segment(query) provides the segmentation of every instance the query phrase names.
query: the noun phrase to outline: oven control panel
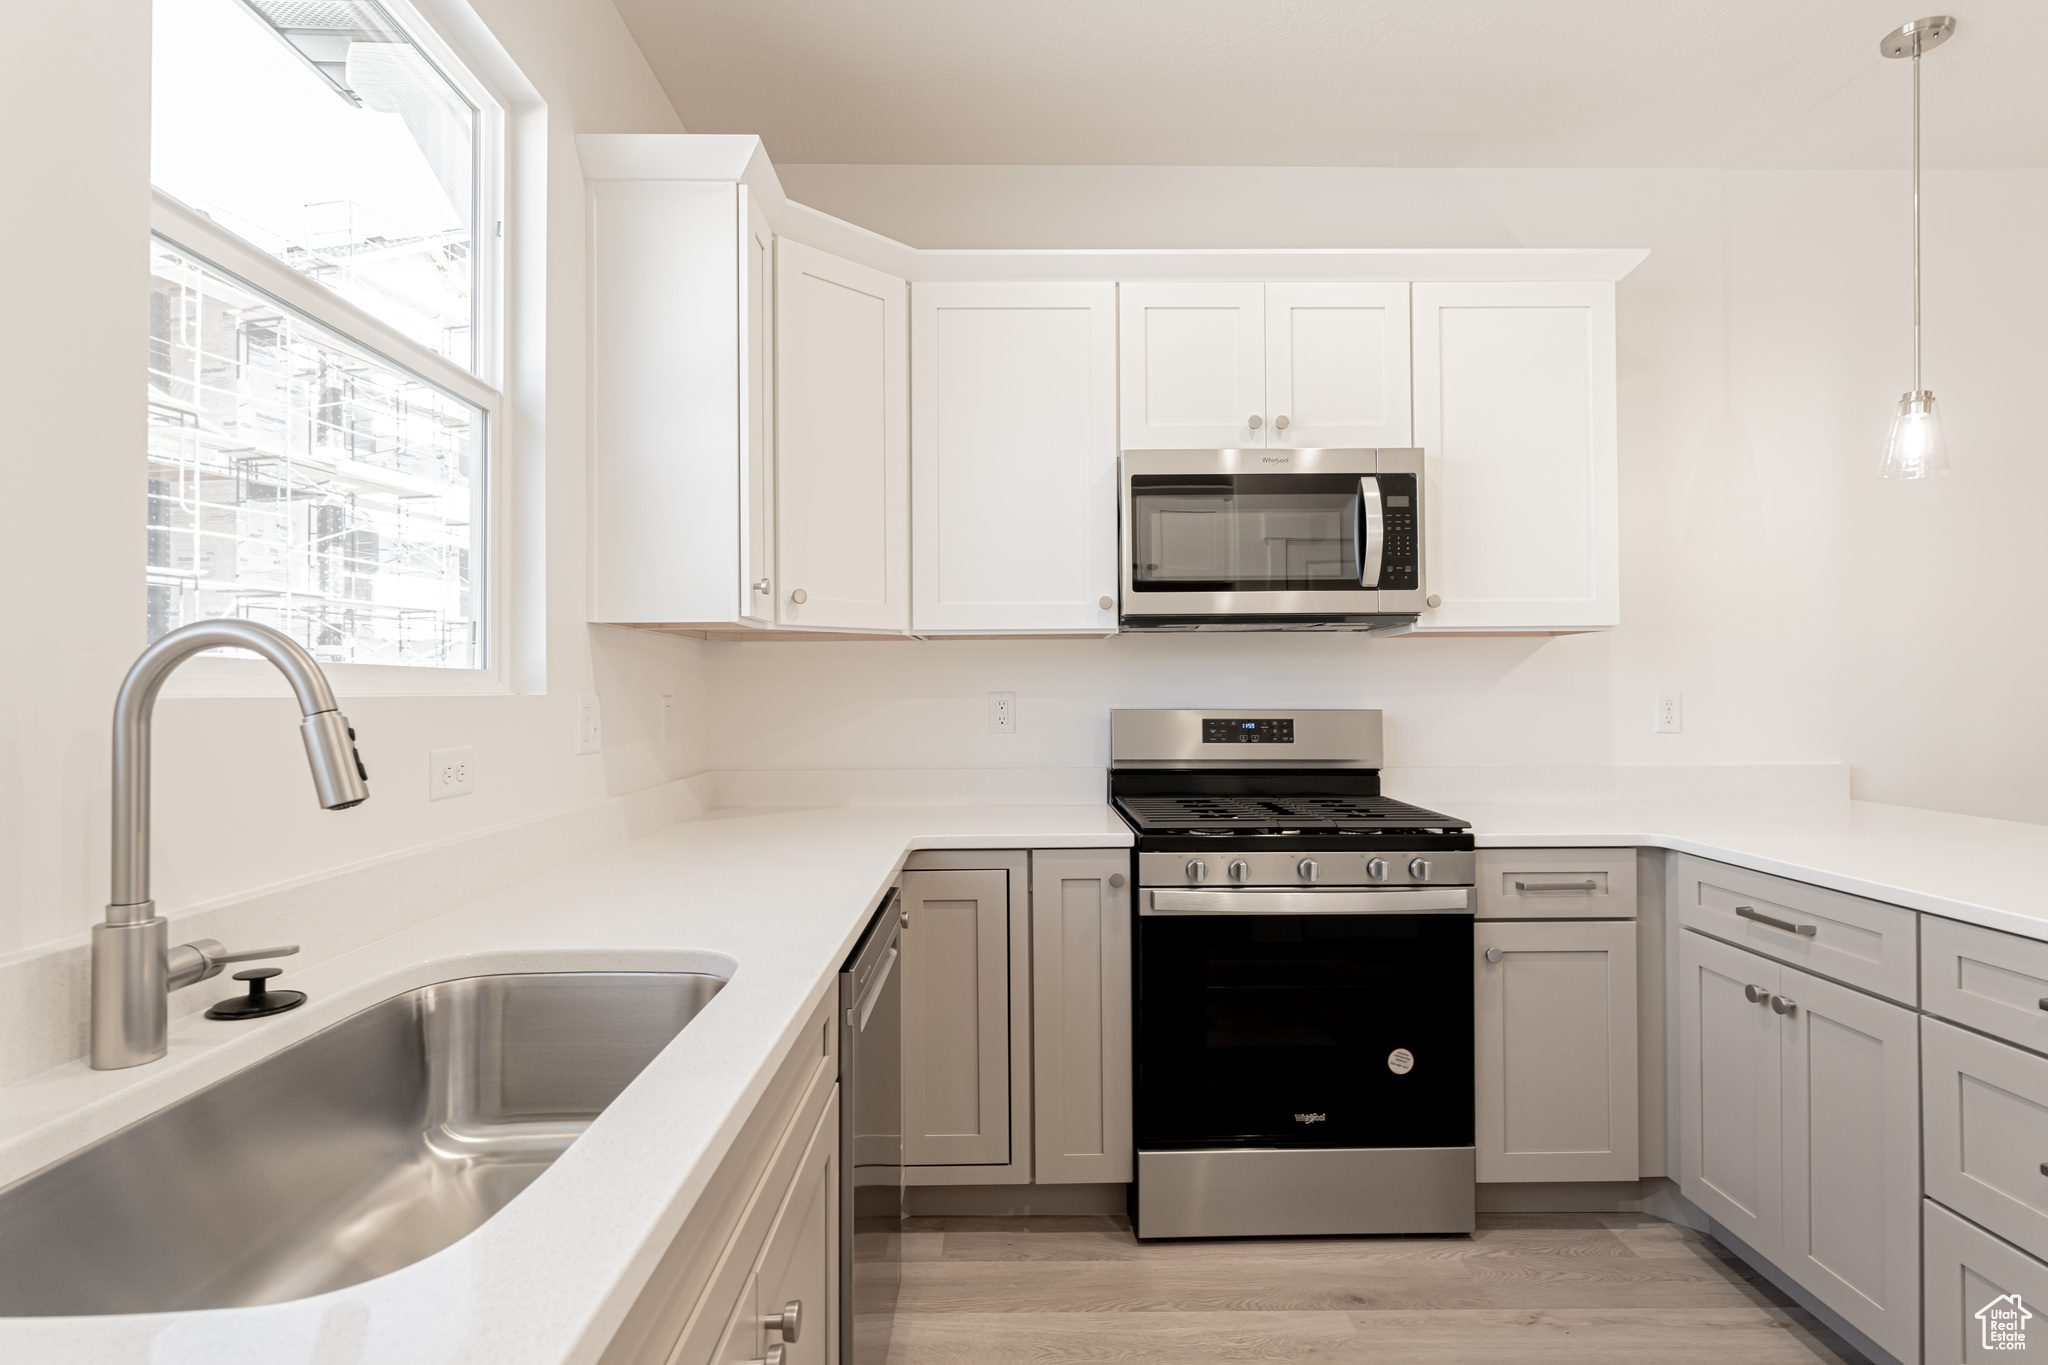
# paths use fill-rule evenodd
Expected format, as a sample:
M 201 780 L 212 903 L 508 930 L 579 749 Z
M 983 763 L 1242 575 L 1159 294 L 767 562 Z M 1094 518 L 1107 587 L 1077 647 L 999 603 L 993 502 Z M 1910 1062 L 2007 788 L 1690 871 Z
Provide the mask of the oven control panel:
M 1206 718 L 1202 719 L 1202 744 L 1258 743 L 1291 744 L 1295 742 L 1295 721 L 1291 718 Z
M 1392 846 L 1381 852 L 1301 848 L 1288 852 L 1231 850 L 1228 839 L 1217 839 L 1215 849 L 1198 852 L 1141 852 L 1138 859 L 1140 887 L 1204 887 L 1212 889 L 1248 888 L 1473 886 L 1476 874 L 1476 854 L 1470 850 L 1413 850 Z
M 1381 570 L 1377 587 L 1384 591 L 1414 591 L 1421 587 L 1417 484 L 1415 474 L 1379 474 L 1384 524 Z

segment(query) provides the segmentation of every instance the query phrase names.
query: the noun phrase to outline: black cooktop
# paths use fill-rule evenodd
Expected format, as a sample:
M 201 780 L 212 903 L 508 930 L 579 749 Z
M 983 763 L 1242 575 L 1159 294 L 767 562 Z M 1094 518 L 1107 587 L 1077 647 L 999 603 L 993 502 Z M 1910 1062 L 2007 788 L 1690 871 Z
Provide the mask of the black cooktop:
M 1380 795 L 1323 795 L 1121 794 L 1115 798 L 1116 806 L 1140 832 L 1237 834 L 1292 831 L 1367 834 L 1390 832 L 1453 832 L 1469 828 L 1469 823 Z

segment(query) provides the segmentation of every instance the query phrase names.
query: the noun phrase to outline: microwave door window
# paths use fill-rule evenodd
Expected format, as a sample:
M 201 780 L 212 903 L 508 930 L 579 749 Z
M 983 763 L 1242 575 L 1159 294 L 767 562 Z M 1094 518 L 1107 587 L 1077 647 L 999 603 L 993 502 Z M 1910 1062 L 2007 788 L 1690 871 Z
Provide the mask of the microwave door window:
M 1192 584 L 1234 580 L 1239 575 L 1235 554 L 1238 544 L 1230 490 L 1224 489 L 1146 493 L 1137 498 L 1134 577 L 1139 581 L 1166 584 Z
M 1308 586 L 1358 580 L 1355 510 L 1342 499 L 1325 500 L 1339 505 L 1304 506 L 1305 498 L 1254 497 L 1242 500 L 1253 505 L 1238 519 L 1242 537 L 1241 562 L 1260 566 L 1254 576 Z

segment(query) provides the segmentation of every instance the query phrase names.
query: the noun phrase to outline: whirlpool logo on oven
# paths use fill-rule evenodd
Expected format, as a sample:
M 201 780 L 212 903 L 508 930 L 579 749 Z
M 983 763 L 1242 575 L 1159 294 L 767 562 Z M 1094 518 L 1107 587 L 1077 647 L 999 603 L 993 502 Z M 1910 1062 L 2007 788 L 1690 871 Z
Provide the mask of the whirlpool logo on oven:
M 1295 1121 L 1304 1124 L 1312 1124 L 1326 1121 L 1327 1115 L 1323 1113 L 1298 1113 L 1294 1115 Z

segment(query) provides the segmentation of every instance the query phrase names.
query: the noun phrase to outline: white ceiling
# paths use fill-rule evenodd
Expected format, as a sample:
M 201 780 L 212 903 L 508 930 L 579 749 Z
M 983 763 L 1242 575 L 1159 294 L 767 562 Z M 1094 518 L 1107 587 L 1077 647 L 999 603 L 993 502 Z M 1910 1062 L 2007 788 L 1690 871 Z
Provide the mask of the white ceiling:
M 616 3 L 691 132 L 759 132 L 777 162 L 1629 167 L 1867 167 L 1904 165 L 1909 121 L 1908 64 L 1879 57 L 1878 38 L 1915 14 L 1892 0 L 1453 0 L 1016 0 L 620 0 Z M 1962 0 L 1955 39 L 1924 59 L 1926 151 L 1929 166 L 2048 167 L 2048 0 Z

